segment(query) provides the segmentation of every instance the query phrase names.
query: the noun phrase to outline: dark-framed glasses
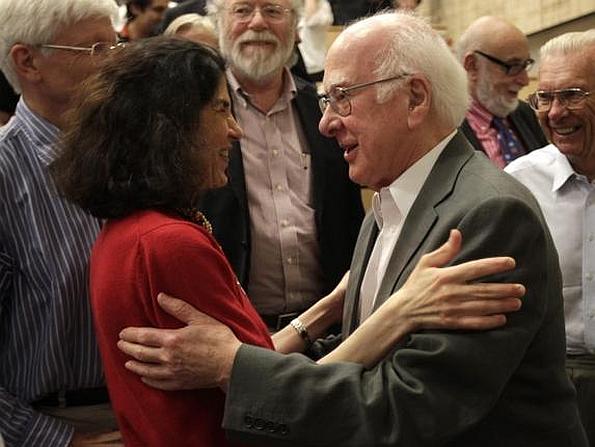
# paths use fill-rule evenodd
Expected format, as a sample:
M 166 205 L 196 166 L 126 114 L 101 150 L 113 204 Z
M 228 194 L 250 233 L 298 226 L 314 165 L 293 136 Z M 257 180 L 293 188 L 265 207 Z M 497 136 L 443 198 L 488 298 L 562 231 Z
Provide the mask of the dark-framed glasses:
M 476 50 L 473 52 L 482 56 L 492 62 L 502 67 L 508 76 L 515 76 L 519 74 L 523 71 L 528 70 L 531 68 L 535 61 L 531 58 L 518 62 L 506 62 L 488 54 L 478 50 Z
M 410 75 L 409 73 L 401 73 L 401 74 L 381 79 L 355 85 L 348 87 L 333 87 L 329 93 L 319 95 L 319 106 L 323 114 L 324 114 L 329 105 L 337 114 L 343 117 L 350 116 L 352 109 L 350 98 L 352 96 L 352 92 L 377 84 L 401 79 Z
M 271 3 L 260 6 L 256 6 L 250 3 L 236 3 L 227 8 L 234 20 L 242 23 L 251 21 L 257 10 L 258 10 L 265 21 L 273 23 L 279 23 L 284 21 L 292 10 L 292 9 L 284 7 L 278 4 Z
M 531 108 L 538 112 L 547 112 L 550 110 L 555 99 L 557 99 L 560 105 L 569 110 L 577 110 L 583 108 L 587 99 L 591 92 L 590 92 L 577 87 L 557 90 L 539 90 L 531 94 L 526 98 Z
M 111 51 L 121 49 L 125 47 L 125 43 L 122 42 L 114 44 L 113 42 L 97 42 L 89 47 L 70 46 L 66 45 L 44 44 L 40 44 L 39 47 L 43 48 L 60 50 L 76 52 L 84 52 L 88 53 L 92 57 L 102 57 L 106 55 Z

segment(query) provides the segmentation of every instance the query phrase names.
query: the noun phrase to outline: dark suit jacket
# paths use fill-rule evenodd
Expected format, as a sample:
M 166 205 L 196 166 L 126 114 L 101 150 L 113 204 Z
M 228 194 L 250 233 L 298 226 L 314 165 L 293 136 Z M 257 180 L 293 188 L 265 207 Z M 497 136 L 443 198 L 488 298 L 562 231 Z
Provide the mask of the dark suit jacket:
M 355 20 L 385 9 L 392 9 L 392 0 L 329 0 L 333 13 L 334 21 L 334 25 L 345 25 Z
M 448 145 L 437 161 L 408 215 L 379 290 L 377 307 L 401 287 L 422 255 L 436 248 L 447 239 L 450 228 L 459 228 L 463 236 L 463 246 L 454 263 L 495 255 L 509 255 L 517 260 L 517 269 L 488 280 L 521 282 L 527 287 L 522 309 L 510 315 L 504 327 L 484 332 L 446 331 L 418 331 L 401 340 L 389 356 L 368 372 L 356 364 L 340 363 L 320 366 L 297 354 L 287 356 L 244 345 L 236 357 L 227 396 L 224 426 L 235 440 L 258 441 L 262 445 L 340 446 L 345 447 L 401 446 L 498 447 L 553 447 L 588 446 L 578 418 L 574 391 L 565 372 L 565 341 L 560 272 L 555 248 L 538 205 L 528 190 L 472 149 L 460 132 Z M 360 285 L 378 230 L 372 215 L 364 220 L 354 255 L 344 311 L 344 330 L 347 335 L 356 327 Z
M 516 134 L 520 139 L 527 153 L 545 146 L 549 144 L 542 130 L 534 111 L 530 108 L 528 104 L 519 100 L 519 106 L 508 117 Z M 461 130 L 476 150 L 485 152 L 482 145 L 476 136 L 466 118 L 459 129 Z
M 325 294 L 334 287 L 348 269 L 359 230 L 364 214 L 359 187 L 349 180 L 347 163 L 343 160 L 343 154 L 334 139 L 323 137 L 318 130 L 318 123 L 321 117 L 316 92 L 310 84 L 295 77 L 297 92 L 293 104 L 298 116 L 311 153 L 311 176 L 317 235 L 320 251 L 320 260 L 324 275 Z M 240 146 L 237 142 L 230 152 L 230 158 L 228 170 L 229 181 L 227 186 L 207 193 L 201 201 L 200 208 L 213 225 L 215 237 L 221 245 L 241 283 L 246 288 L 249 281 L 250 259 L 250 221 L 248 211 L 245 180 Z

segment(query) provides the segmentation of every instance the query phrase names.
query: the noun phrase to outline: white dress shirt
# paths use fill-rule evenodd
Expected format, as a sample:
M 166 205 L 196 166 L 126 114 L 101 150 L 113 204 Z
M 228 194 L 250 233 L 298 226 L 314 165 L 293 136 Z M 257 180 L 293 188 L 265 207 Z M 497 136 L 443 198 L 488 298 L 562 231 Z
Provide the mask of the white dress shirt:
M 373 195 L 372 208 L 376 222 L 380 230 L 367 265 L 360 291 L 360 322 L 364 321 L 373 311 L 378 291 L 402 228 L 404 222 L 412 206 L 439 156 L 457 132 L 453 131 L 426 154 L 397 178 L 393 183 Z
M 516 160 L 507 166 L 505 170 L 530 189 L 541 206 L 559 254 L 562 274 L 567 344 L 567 352 L 572 355 L 591 353 L 595 353 L 595 185 L 584 176 L 575 172 L 568 160 L 554 145 L 549 145 Z

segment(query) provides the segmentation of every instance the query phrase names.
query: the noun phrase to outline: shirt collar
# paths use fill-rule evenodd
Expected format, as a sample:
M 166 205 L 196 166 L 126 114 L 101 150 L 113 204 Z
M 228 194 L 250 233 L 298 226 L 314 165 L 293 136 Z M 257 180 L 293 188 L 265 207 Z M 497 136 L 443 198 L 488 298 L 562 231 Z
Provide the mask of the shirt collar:
M 566 156 L 563 154 L 556 148 L 555 161 L 554 159 L 553 168 L 554 176 L 552 186 L 552 192 L 556 192 L 562 188 L 565 184 L 573 178 L 581 179 L 581 178 L 588 182 L 588 179 L 580 174 L 576 173 L 573 168 Z
M 15 113 L 16 116 L 22 124 L 23 129 L 31 141 L 31 146 L 41 161 L 47 165 L 51 163 L 56 156 L 57 150 L 55 146 L 60 133 L 60 129 L 30 109 L 23 97 L 21 97 L 17 105 Z
M 420 159 L 399 176 L 396 180 L 387 187 L 383 188 L 373 196 L 372 208 L 376 222 L 379 228 L 382 228 L 384 224 L 389 225 L 394 225 L 405 220 L 433 167 L 436 161 L 449 142 L 456 134 L 457 130 L 455 129 L 446 137 Z
M 283 67 L 283 89 L 282 93 L 274 107 L 273 107 L 269 113 L 273 113 L 290 104 L 297 94 L 297 88 L 295 82 L 291 73 L 287 67 Z M 243 90 L 239 82 L 230 68 L 227 67 L 226 74 L 231 91 L 234 93 L 234 101 L 237 101 L 241 106 L 245 108 L 251 105 L 250 95 Z
M 469 109 L 467 115 L 472 117 L 484 130 L 490 128 L 492 120 L 494 115 L 490 112 L 475 99 L 473 98 Z

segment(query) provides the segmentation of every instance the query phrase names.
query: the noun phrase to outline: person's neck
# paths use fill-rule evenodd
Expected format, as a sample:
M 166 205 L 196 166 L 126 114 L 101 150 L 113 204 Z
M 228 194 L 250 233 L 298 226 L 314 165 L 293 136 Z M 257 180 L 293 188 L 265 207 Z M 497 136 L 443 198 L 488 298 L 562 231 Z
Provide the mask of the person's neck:
M 51 104 L 35 95 L 27 94 L 23 91 L 23 98 L 30 110 L 43 118 L 61 130 L 64 126 L 64 114 L 69 110 L 67 106 L 60 104 Z
M 256 81 L 241 75 L 234 72 L 234 74 L 243 91 L 250 96 L 250 100 L 253 105 L 261 111 L 265 113 L 269 112 L 281 96 L 283 91 L 284 84 L 283 79 L 283 69 L 281 69 L 265 79 Z

